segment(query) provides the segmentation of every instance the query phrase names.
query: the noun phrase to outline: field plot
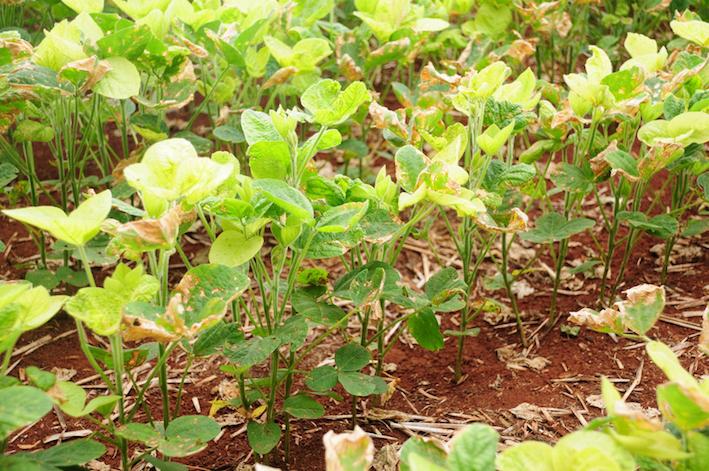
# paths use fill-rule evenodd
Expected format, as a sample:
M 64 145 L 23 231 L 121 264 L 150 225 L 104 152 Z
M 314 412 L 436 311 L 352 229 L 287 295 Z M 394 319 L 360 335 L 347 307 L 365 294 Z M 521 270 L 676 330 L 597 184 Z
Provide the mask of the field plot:
M 0 470 L 231 470 L 426 471 L 709 470 L 709 4 L 687 0 L 536 2 L 529 0 L 0 0 Z

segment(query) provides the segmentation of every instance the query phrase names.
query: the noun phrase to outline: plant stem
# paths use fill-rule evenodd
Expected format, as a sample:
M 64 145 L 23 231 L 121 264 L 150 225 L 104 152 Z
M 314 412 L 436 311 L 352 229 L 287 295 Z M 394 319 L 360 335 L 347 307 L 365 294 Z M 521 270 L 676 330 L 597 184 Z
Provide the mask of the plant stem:
M 12 355 L 13 350 L 17 340 L 20 337 L 16 337 L 11 343 L 11 344 L 7 346 L 7 349 L 4 354 L 3 359 L 2 365 L 0 367 L 0 376 L 4 376 L 6 373 L 10 363 Z
M 565 256 L 565 247 L 564 240 L 559 242 L 559 250 L 558 254 L 555 254 L 553 248 L 553 241 L 550 249 L 555 265 L 555 270 L 552 293 L 550 303 L 550 320 L 549 324 L 551 328 L 556 324 L 558 313 L 557 305 L 558 301 L 558 292 L 561 282 L 561 277 Z
M 635 228 L 630 227 L 626 242 L 625 249 L 619 270 L 610 295 L 610 301 L 614 298 L 622 281 L 634 246 L 637 240 L 639 233 Z M 641 208 L 641 204 L 647 183 L 643 181 L 639 181 L 635 187 L 632 209 L 634 211 L 639 211 Z
M 503 268 L 502 272 L 503 282 L 513 310 L 515 317 L 518 331 L 522 345 L 522 346 L 526 348 L 528 344 L 526 336 L 522 322 L 521 315 L 517 302 L 516 296 L 512 290 L 512 281 L 509 279 L 507 270 L 509 246 L 507 243 L 507 233 L 502 233 L 502 264 Z
M 96 285 L 90 265 L 87 254 L 83 246 L 77 246 L 77 249 L 80 255 L 81 260 L 83 268 L 90 286 L 94 288 L 96 287 Z
M 288 366 L 288 372 L 286 378 L 284 401 L 287 400 L 290 396 L 293 383 L 292 371 L 295 358 L 295 353 L 292 349 L 289 353 Z M 290 460 L 290 444 L 291 440 L 290 417 L 287 413 L 285 416 L 285 441 L 284 446 L 285 450 L 285 460 L 287 464 Z
M 125 425 L 125 411 L 123 383 L 124 369 L 124 362 L 122 340 L 119 334 L 115 334 L 110 337 L 110 343 L 112 356 L 115 381 L 115 389 L 116 393 L 119 397 L 119 422 Z M 122 470 L 129 471 L 129 464 L 128 449 L 126 440 L 122 438 L 118 438 L 118 446 L 121 456 Z
M 142 404 L 143 399 L 152 382 L 152 380 L 161 368 L 162 366 L 166 364 L 167 359 L 178 343 L 174 342 L 166 347 L 161 344 L 160 347 L 158 360 L 155 366 L 147 377 L 143 386 L 139 391 L 136 397 L 136 405 L 128 414 L 126 419 L 129 423 L 133 418 L 135 414 L 139 409 L 138 404 Z
M 177 417 L 179 416 L 181 404 L 182 396 L 186 379 L 191 367 L 195 357 L 194 355 L 190 353 L 187 359 L 186 365 L 181 376 L 181 378 L 178 389 L 175 405 L 172 416 Z
M 90 346 L 87 335 L 82 322 L 75 318 L 75 322 L 77 329 L 77 333 L 79 340 L 81 349 L 91 366 L 113 393 L 116 393 L 112 383 L 105 374 L 102 367 L 99 365 L 90 349 Z M 77 246 L 77 249 L 80 255 L 81 261 L 89 283 L 91 287 L 97 287 L 91 270 L 86 252 L 84 246 Z

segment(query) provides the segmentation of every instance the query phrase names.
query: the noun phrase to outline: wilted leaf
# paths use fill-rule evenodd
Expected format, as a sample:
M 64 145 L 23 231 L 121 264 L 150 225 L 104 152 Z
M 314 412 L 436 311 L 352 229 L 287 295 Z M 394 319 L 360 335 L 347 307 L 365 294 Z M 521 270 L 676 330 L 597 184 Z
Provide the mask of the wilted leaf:
M 329 430 L 323 437 L 323 441 L 325 448 L 326 471 L 367 471 L 371 467 L 374 457 L 374 445 L 372 439 L 367 435 L 357 426 L 353 431 L 339 434 Z

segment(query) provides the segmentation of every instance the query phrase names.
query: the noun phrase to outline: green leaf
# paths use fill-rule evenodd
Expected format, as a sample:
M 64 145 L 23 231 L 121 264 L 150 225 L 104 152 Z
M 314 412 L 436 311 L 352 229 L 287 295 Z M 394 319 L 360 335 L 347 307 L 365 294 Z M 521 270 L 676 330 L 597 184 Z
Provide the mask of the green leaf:
M 512 132 L 514 127 L 514 122 L 510 122 L 508 125 L 501 129 L 495 124 L 490 125 L 477 139 L 477 142 L 482 150 L 488 155 L 492 156 L 496 155 L 508 139 Z
M 564 162 L 561 164 L 559 172 L 551 177 L 552 180 L 558 188 L 566 191 L 579 192 L 585 195 L 591 192 L 595 185 L 594 180 L 594 175 L 590 168 L 584 168 L 575 166 Z
M 58 399 L 59 406 L 63 412 L 72 417 L 84 417 L 96 412 L 103 416 L 109 415 L 113 410 L 118 402 L 119 397 L 115 395 L 109 395 L 99 396 L 86 403 L 87 393 L 82 387 L 67 381 L 60 381 L 55 385 L 61 393 L 60 399 Z
M 541 97 L 541 93 L 535 91 L 537 80 L 532 70 L 528 68 L 514 80 L 510 83 L 501 85 L 499 89 L 494 93 L 493 97 L 497 101 L 504 101 L 518 106 L 523 110 L 531 110 L 537 105 Z M 522 159 L 522 162 L 530 163 L 537 159 L 528 162 Z
M 242 368 L 247 368 L 258 364 L 266 360 L 280 345 L 281 341 L 278 337 L 272 336 L 266 337 L 254 337 L 226 348 L 224 353 L 229 360 L 235 363 Z
M 241 125 L 246 142 L 250 145 L 260 142 L 273 142 L 282 141 L 282 138 L 273 124 L 271 118 L 268 114 L 248 109 L 241 114 Z
M 117 332 L 120 326 L 122 314 L 122 306 L 130 301 L 124 299 L 119 295 L 103 288 L 93 287 L 83 288 L 74 296 L 70 299 L 65 308 L 67 313 L 73 317 L 85 323 L 91 330 L 100 335 L 111 335 Z
M 552 459 L 552 446 L 543 442 L 531 441 L 526 441 L 504 450 L 497 459 L 497 466 L 500 471 L 554 471 L 554 467 Z
M 309 200 L 299 191 L 283 181 L 271 179 L 261 179 L 253 182 L 253 187 L 258 190 L 270 201 L 288 213 L 306 222 L 313 221 L 313 209 Z
M 554 448 L 552 454 L 555 469 L 568 469 L 592 471 L 608 470 L 627 471 L 632 471 L 636 469 L 635 462 L 631 454 L 615 442 L 610 436 L 600 432 L 592 431 L 578 431 L 567 435 L 560 439 Z
M 413 30 L 418 33 L 429 32 L 436 32 L 441 31 L 449 27 L 449 23 L 447 21 L 437 18 L 418 18 L 414 23 L 412 27 Z
M 140 93 L 141 77 L 135 65 L 127 59 L 123 57 L 110 57 L 105 60 L 110 64 L 111 68 L 102 79 L 98 81 L 94 87 L 94 91 L 100 95 L 114 99 L 128 99 Z
M 497 432 L 489 426 L 484 424 L 473 424 L 468 426 L 454 436 L 450 443 L 451 450 L 447 459 L 448 468 L 452 471 L 495 471 L 495 460 L 499 436 Z
M 685 229 L 681 232 L 683 237 L 693 237 L 702 234 L 708 230 L 709 230 L 709 219 L 688 219 Z
M 30 366 L 25 371 L 28 380 L 30 384 L 46 392 L 48 390 L 53 386 L 54 386 L 57 380 L 56 375 L 53 373 L 48 372 L 34 366 Z
M 151 275 L 144 274 L 142 266 L 138 265 L 134 269 L 130 269 L 127 265 L 119 264 L 114 271 L 113 275 L 105 280 L 103 288 L 94 287 L 82 288 L 67 302 L 65 309 L 71 316 L 86 323 L 91 330 L 100 335 L 108 336 L 117 333 L 122 319 L 122 310 L 129 302 L 140 301 L 146 302 L 151 300 L 159 289 L 159 281 Z
M 426 156 L 410 144 L 401 148 L 397 151 L 395 156 L 396 166 L 396 173 L 397 179 L 401 185 L 406 191 L 411 192 L 415 190 L 419 176 L 426 166 Z
M 12 386 L 0 390 L 0 440 L 4 440 L 8 438 L 11 433 L 20 428 L 30 424 L 40 419 L 52 409 L 52 402 L 48 396 L 39 389 L 27 386 Z
M 195 151 L 199 154 L 206 154 L 212 152 L 212 141 L 204 137 L 198 135 L 190 131 L 186 130 L 182 130 L 174 134 L 174 138 L 181 138 L 187 141 L 194 147 Z M 222 151 L 223 154 L 227 152 Z M 219 163 L 224 163 L 222 162 L 216 162 Z
M 253 177 L 257 179 L 270 179 L 285 180 L 289 174 L 291 167 L 291 158 L 289 146 L 285 141 L 258 141 L 248 147 L 247 154 L 249 157 L 249 166 Z
M 464 98 L 466 102 L 471 99 L 474 102 L 480 100 L 485 100 L 493 95 L 511 73 L 511 69 L 502 61 L 497 61 L 488 65 L 477 73 L 464 80 L 462 85 L 459 89 L 459 97 Z M 470 104 L 464 103 L 467 106 L 459 111 L 469 114 L 470 110 L 466 108 Z M 461 104 L 459 100 L 454 100 L 454 105 L 459 106 Z
M 42 286 L 49 290 L 52 290 L 57 287 L 60 283 L 59 277 L 54 273 L 49 270 L 41 269 L 32 270 L 25 273 L 25 279 L 35 285 Z
M 129 441 L 140 442 L 150 447 L 157 447 L 162 437 L 160 433 L 148 424 L 136 423 L 129 423 L 119 427 L 116 431 L 116 435 Z
M 705 22 L 700 19 L 692 19 L 683 21 L 675 20 L 670 22 L 670 26 L 674 33 L 681 37 L 697 44 L 705 48 L 709 47 L 709 23 Z
M 591 227 L 596 223 L 593 220 L 585 218 L 579 218 L 568 220 L 562 215 L 558 213 L 550 213 L 544 215 L 536 220 L 534 228 L 526 232 L 520 234 L 520 238 L 535 243 L 550 243 L 566 239 Z
M 220 163 L 212 159 L 199 157 L 193 144 L 185 138 L 172 138 L 152 144 L 146 151 L 141 162 L 130 165 L 123 170 L 127 183 L 140 192 L 144 207 L 151 217 L 159 217 L 168 210 L 169 202 L 181 200 L 189 205 L 193 205 L 214 194 L 220 186 L 231 177 L 235 169 L 231 163 Z
M 440 469 L 446 469 L 447 452 L 437 440 L 414 436 L 406 440 L 400 451 L 400 471 L 415 471 L 427 469 L 435 470 Z
M 332 431 L 324 435 L 323 440 L 325 448 L 326 469 L 330 470 L 345 471 L 367 471 L 371 468 L 374 458 L 374 445 L 372 439 L 361 429 L 356 425 L 353 431 L 336 434 Z
M 312 398 L 304 394 L 296 394 L 296 395 L 288 397 L 284 402 L 283 406 L 285 411 L 294 417 L 306 419 L 317 419 L 324 415 L 324 407 Z
M 644 335 L 652 328 L 659 318 L 663 311 L 665 306 L 665 288 L 647 284 L 643 284 L 632 288 L 626 291 L 627 300 L 617 303 L 617 306 L 623 318 L 624 325 L 639 335 Z
M 601 80 L 600 84 L 607 86 L 614 98 L 618 101 L 628 100 L 638 95 L 642 90 L 642 85 L 644 80 L 644 76 L 640 68 L 632 67 L 625 70 L 617 71 L 606 76 Z
M 75 20 L 71 22 L 63 20 L 55 23 L 50 31 L 45 31 L 45 37 L 35 49 L 32 59 L 35 64 L 51 69 L 57 73 L 64 66 L 70 62 L 86 58 L 87 56 L 81 43 L 82 32 Z M 101 32 L 97 25 L 94 25 L 100 36 Z
M 104 0 L 62 0 L 62 2 L 73 10 L 77 13 L 99 13 L 103 11 L 104 5 Z
M 17 176 L 19 172 L 17 168 L 13 165 L 4 161 L 3 163 L 0 163 L 0 188 L 3 188 L 13 181 Z
M 56 238 L 72 245 L 83 246 L 99 232 L 101 225 L 110 211 L 112 198 L 110 190 L 106 190 L 87 199 L 67 216 L 61 209 L 50 206 L 42 206 L 3 210 L 4 214 L 12 218 L 47 231 Z
M 500 163 L 502 167 L 500 172 L 493 175 L 494 183 L 490 185 L 492 188 L 503 187 L 518 187 L 523 185 L 533 179 L 536 174 L 536 169 L 533 165 L 521 163 L 508 166 L 497 160 L 494 160 L 490 163 Z M 490 166 L 486 180 L 486 186 L 488 183 L 488 178 L 490 177 L 493 170 L 493 165 Z
M 687 471 L 700 471 L 707 468 L 709 465 L 709 437 L 698 431 L 691 431 L 687 435 L 688 451 L 693 455 L 683 463 L 686 467 Z
M 663 104 L 663 115 L 666 120 L 670 120 L 687 110 L 686 107 L 685 101 L 671 94 L 668 95 Z
M 273 36 L 264 36 L 264 42 L 271 54 L 281 67 L 295 67 L 301 71 L 310 71 L 314 69 L 318 63 L 328 56 L 332 51 L 327 41 L 321 38 L 306 38 L 297 42 L 292 48 Z
M 339 370 L 347 372 L 357 371 L 365 367 L 371 361 L 371 353 L 364 347 L 355 343 L 348 343 L 336 351 L 335 356 L 335 362 Z
M 660 214 L 649 219 L 649 224 L 656 227 L 647 228 L 646 230 L 649 234 L 664 240 L 666 240 L 677 234 L 679 229 L 679 223 L 674 217 L 668 214 Z
M 315 228 L 320 232 L 338 233 L 347 231 L 359 222 L 366 213 L 368 208 L 368 201 L 363 202 L 353 202 L 334 207 L 326 211 L 319 219 Z
M 30 283 L 22 282 L 0 282 L 0 352 L 4 351 L 11 347 L 20 335 L 25 332 L 41 326 L 56 314 L 68 298 L 67 296 L 51 296 L 46 288 L 40 286 L 33 288 Z
M 371 376 L 358 372 L 354 371 L 346 372 L 341 370 L 338 374 L 338 380 L 349 394 L 356 396 L 367 396 L 375 394 L 382 394 L 387 392 L 387 384 L 383 379 L 375 376 Z
M 231 267 L 239 266 L 246 263 L 258 254 L 265 240 L 259 235 L 255 235 L 247 238 L 243 232 L 233 230 L 222 232 L 213 243 L 209 251 L 209 263 L 220 264 Z
M 668 239 L 677 233 L 679 228 L 677 220 L 668 214 L 662 214 L 649 218 L 644 213 L 640 212 L 620 211 L 617 216 L 619 220 L 627 221 L 631 227 L 645 231 L 649 234 L 662 239 Z
M 213 136 L 222 141 L 230 143 L 237 144 L 241 143 L 245 141 L 245 137 L 243 131 L 239 128 L 235 126 L 222 125 L 217 127 L 213 130 Z
M 447 267 L 440 270 L 435 274 L 426 282 L 425 289 L 426 297 L 430 300 L 432 305 L 436 312 L 451 312 L 459 310 L 463 308 L 466 302 L 459 297 L 466 288 L 464 281 L 460 279 L 456 270 L 451 267 Z
M 32 454 L 32 458 L 50 466 L 61 467 L 68 467 L 82 465 L 100 457 L 105 453 L 106 449 L 104 445 L 94 440 L 86 439 L 79 439 L 66 442 Z
M 615 150 L 604 155 L 604 157 L 612 169 L 618 172 L 632 180 L 639 178 L 640 176 L 636 160 L 631 155 L 624 151 L 620 150 Z
M 333 366 L 325 365 L 313 369 L 306 378 L 306 385 L 315 392 L 323 392 L 328 391 L 335 387 L 337 383 L 337 371 Z
M 227 343 L 236 343 L 243 340 L 243 335 L 237 323 L 231 322 L 227 322 L 221 321 L 202 333 L 194 344 L 192 349 L 192 353 L 197 356 L 209 356 L 215 354 Z
M 329 325 L 333 324 L 345 316 L 345 312 L 339 307 L 333 304 L 318 301 L 308 294 L 299 290 L 294 293 L 291 301 L 294 309 L 299 313 L 303 315 L 308 319 L 316 323 Z
M 338 130 L 334 129 L 329 129 L 322 133 L 317 133 L 308 138 L 308 140 L 298 148 L 297 155 L 297 162 L 301 167 L 311 160 L 318 152 L 324 151 L 338 146 L 342 141 L 342 136 Z
M 521 163 L 531 164 L 537 161 L 546 154 L 554 150 L 557 145 L 556 141 L 549 139 L 545 139 L 536 141 L 522 152 L 519 157 Z
M 247 435 L 249 444 L 256 454 L 264 455 L 268 453 L 277 445 L 280 440 L 281 434 L 281 430 L 279 426 L 273 422 L 261 423 L 250 421 L 247 426 Z
M 156 430 L 147 424 L 131 423 L 119 427 L 116 434 L 126 440 L 140 442 L 151 448 L 155 448 L 166 457 L 185 457 L 201 451 L 207 446 L 207 442 L 215 438 L 219 433 L 221 428 L 215 420 L 209 417 L 198 415 L 192 416 L 181 416 L 170 422 L 163 436 Z
M 709 113 L 701 112 L 687 112 L 678 115 L 669 121 L 663 120 L 657 120 L 646 123 L 638 130 L 638 137 L 641 141 L 650 146 L 656 146 L 668 143 L 675 143 L 685 146 L 693 143 L 702 144 L 709 141 Z
M 220 426 L 215 420 L 210 417 L 199 415 L 186 415 L 173 419 L 169 424 L 165 432 L 165 436 L 167 440 L 176 440 L 183 441 L 188 440 L 200 443 L 205 443 L 215 438 L 221 430 Z
M 646 344 L 646 351 L 652 360 L 663 372 L 670 381 L 677 383 L 687 388 L 696 388 L 698 384 L 695 378 L 683 368 L 674 352 L 666 345 L 658 341 L 651 341 Z
M 440 331 L 440 327 L 432 309 L 426 308 L 412 316 L 407 320 L 407 324 L 409 331 L 419 345 L 428 350 L 435 351 L 442 349 L 444 345 L 444 338 Z
M 341 92 L 341 85 L 337 81 L 329 79 L 323 79 L 310 86 L 301 97 L 301 102 L 306 110 L 312 114 L 315 122 L 324 126 L 334 126 L 345 121 L 356 112 L 360 105 L 371 100 L 370 95 L 364 83 L 359 81 L 351 83 L 345 90 Z
M 118 29 L 106 35 L 102 38 L 98 40 L 96 44 L 101 54 L 101 57 L 111 57 L 118 56 L 130 60 L 135 60 L 140 58 L 149 43 L 153 38 L 150 28 L 144 24 L 133 24 L 125 28 Z
M 189 471 L 188 466 L 180 463 L 161 460 L 151 455 L 147 454 L 142 457 L 142 460 L 154 466 L 156 470 L 161 471 Z
M 147 338 L 163 341 L 176 340 L 180 338 L 193 338 L 216 323 L 223 318 L 232 300 L 248 287 L 250 281 L 242 269 L 215 264 L 203 264 L 189 270 L 175 288 L 165 308 L 154 306 L 146 303 L 134 302 L 127 305 L 123 311 L 124 326 L 123 335 L 126 340 L 139 340 Z
M 18 142 L 49 142 L 54 139 L 55 133 L 53 128 L 46 124 L 27 119 L 19 122 L 13 134 L 13 138 Z M 9 165 L 7 162 L 2 165 Z
M 481 3 L 479 8 L 475 15 L 474 21 L 475 29 L 492 38 L 497 38 L 506 32 L 512 20 L 512 11 L 508 4 L 492 2 L 485 2 Z
M 308 325 L 303 315 L 295 315 L 290 317 L 280 326 L 279 326 L 273 331 L 273 335 L 278 338 L 281 345 L 291 344 L 293 348 L 297 348 L 303 344 L 307 338 L 309 330 Z

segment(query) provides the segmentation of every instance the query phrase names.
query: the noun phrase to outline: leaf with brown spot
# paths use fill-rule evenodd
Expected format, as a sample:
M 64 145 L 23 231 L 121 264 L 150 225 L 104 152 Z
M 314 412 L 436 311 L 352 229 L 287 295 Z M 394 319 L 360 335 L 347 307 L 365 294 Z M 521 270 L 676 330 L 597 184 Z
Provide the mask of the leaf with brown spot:
M 127 340 L 137 340 L 150 338 L 160 341 L 170 341 L 179 338 L 193 338 L 223 318 L 230 303 L 234 299 L 248 287 L 249 279 L 242 269 L 215 264 L 204 264 L 190 269 L 178 284 L 164 309 L 143 303 L 130 303 L 123 312 L 124 336 Z

